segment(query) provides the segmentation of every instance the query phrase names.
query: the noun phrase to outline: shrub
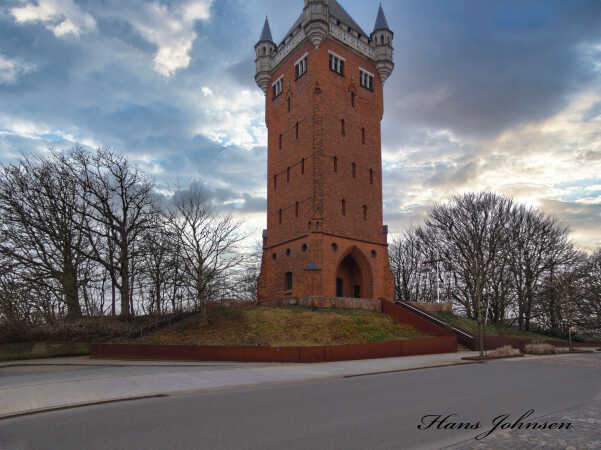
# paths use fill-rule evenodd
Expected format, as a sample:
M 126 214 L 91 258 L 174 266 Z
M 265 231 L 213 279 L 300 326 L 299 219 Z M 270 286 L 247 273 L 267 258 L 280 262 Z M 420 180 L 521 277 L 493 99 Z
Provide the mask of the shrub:
M 540 343 L 533 344 L 527 344 L 525 347 L 525 352 L 529 354 L 539 355 L 550 354 L 554 354 L 565 353 L 570 350 L 565 349 L 561 349 L 550 344 Z

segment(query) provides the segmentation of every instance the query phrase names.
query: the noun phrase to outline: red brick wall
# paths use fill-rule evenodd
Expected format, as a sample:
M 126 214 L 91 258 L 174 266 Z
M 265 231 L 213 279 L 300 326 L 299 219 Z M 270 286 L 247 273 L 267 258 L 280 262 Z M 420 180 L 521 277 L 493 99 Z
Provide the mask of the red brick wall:
M 138 345 L 96 344 L 92 346 L 91 357 L 105 359 L 163 360 L 174 361 L 231 361 L 254 362 L 288 362 L 303 363 L 353 360 L 456 352 L 457 346 L 455 337 L 441 337 L 435 338 L 365 344 L 334 346 L 296 347 L 242 347 L 163 345 Z
M 284 74 L 283 93 L 274 100 L 270 83 L 266 99 L 266 121 L 268 128 L 268 230 L 259 285 L 259 299 L 313 295 L 336 296 L 336 272 L 343 257 L 351 253 L 361 267 L 362 278 L 361 297 L 394 299 L 393 279 L 389 269 L 386 236 L 383 232 L 382 212 L 381 153 L 380 123 L 383 111 L 382 85 L 373 62 L 334 40 L 327 38 L 316 51 L 310 42 L 306 42 L 289 55 L 274 72 L 272 82 Z M 329 50 L 346 59 L 344 77 L 332 72 L 329 67 Z M 359 85 L 359 66 L 375 75 L 373 93 Z M 308 53 L 308 71 L 296 81 L 294 64 L 304 53 Z M 288 271 L 293 274 L 293 290 L 285 291 L 285 275 Z M 356 92 L 354 108 L 351 103 L 351 91 Z M 306 271 L 308 264 L 314 264 L 318 270 Z M 346 202 L 346 215 L 342 214 L 342 199 Z M 345 120 L 345 136 L 341 132 L 341 122 Z M 363 205 L 367 205 L 367 217 L 364 216 Z M 304 174 L 300 171 L 305 157 Z M 299 126 L 298 139 L 296 135 L 296 122 Z M 365 131 L 365 144 L 362 140 L 363 127 Z M 288 96 L 292 106 L 288 112 Z M 370 169 L 374 175 L 370 184 Z M 334 158 L 338 160 L 334 171 Z M 274 181 L 277 175 L 277 189 Z M 344 294 L 349 295 L 350 287 Z
M 407 308 L 383 300 L 382 305 L 382 312 L 391 315 L 395 321 L 402 323 L 406 323 L 411 325 L 423 332 L 435 336 L 447 336 L 454 335 L 449 329 L 439 326 Z

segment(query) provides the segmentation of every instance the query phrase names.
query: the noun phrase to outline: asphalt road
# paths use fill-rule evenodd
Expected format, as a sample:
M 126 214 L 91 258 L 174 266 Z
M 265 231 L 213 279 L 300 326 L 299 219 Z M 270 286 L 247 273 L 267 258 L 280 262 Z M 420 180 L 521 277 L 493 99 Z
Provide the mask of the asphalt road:
M 420 370 L 408 372 L 210 392 L 193 392 L 168 397 L 59 411 L 0 421 L 0 450 L 52 449 L 161 449 L 259 449 L 263 450 L 302 449 L 434 449 L 459 444 L 459 449 L 486 445 L 487 440 L 476 442 L 474 437 L 489 428 L 494 417 L 509 413 L 514 420 L 531 408 L 537 411 L 528 420 L 547 415 L 554 418 L 573 417 L 572 429 L 561 434 L 561 440 L 554 440 L 554 432 L 548 432 L 547 445 L 536 448 L 570 448 L 571 439 L 577 443 L 573 448 L 587 448 L 590 443 L 601 442 L 599 427 L 592 425 L 599 418 L 601 399 L 601 354 L 573 355 L 549 359 L 499 361 L 485 364 Z M 457 414 L 456 421 L 481 422 L 479 430 L 420 430 L 416 428 L 423 416 Z M 524 433 L 499 432 L 488 438 L 492 448 L 513 447 L 513 440 L 524 440 Z

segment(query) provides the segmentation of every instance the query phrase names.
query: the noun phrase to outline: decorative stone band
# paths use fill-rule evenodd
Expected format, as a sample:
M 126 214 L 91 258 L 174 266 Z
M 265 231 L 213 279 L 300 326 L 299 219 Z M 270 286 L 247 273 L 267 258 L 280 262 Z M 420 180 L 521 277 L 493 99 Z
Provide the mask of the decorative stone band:
M 363 42 L 359 39 L 346 32 L 335 24 L 330 24 L 330 34 L 342 42 L 348 45 L 357 50 L 361 53 L 373 59 L 375 58 L 375 50 L 369 45 Z
M 274 56 L 273 61 L 273 67 L 275 67 L 305 38 L 305 32 L 301 29 L 288 43 L 284 45 L 278 53 Z
M 369 58 L 375 59 L 375 49 L 363 42 L 359 39 L 346 32 L 341 28 L 334 24 L 330 24 L 330 34 L 338 40 L 355 49 Z M 304 40 L 306 36 L 305 32 L 301 29 L 296 35 L 275 54 L 272 61 L 272 68 L 277 67 L 284 58 L 289 54 Z

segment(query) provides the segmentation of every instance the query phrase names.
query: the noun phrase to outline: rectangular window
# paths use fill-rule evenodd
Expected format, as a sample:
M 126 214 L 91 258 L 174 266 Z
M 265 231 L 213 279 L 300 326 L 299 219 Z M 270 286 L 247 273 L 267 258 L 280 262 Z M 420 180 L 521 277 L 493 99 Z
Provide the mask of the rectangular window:
M 275 98 L 282 94 L 283 90 L 283 75 L 272 84 L 273 92 L 273 98 Z
M 298 200 L 295 205 L 295 215 L 298 219 L 299 216 L 299 214 L 300 206 Z
M 362 144 L 365 144 L 366 142 L 366 133 L 365 128 L 362 128 Z
M 345 120 L 343 119 L 341 119 L 341 135 L 344 136 L 345 136 Z
M 333 168 L 334 172 L 337 172 L 338 170 L 338 162 L 337 157 L 334 157 L 333 160 Z
M 277 175 L 274 175 L 274 191 L 277 191 Z
M 343 216 L 346 216 L 346 202 L 344 198 L 342 201 L 341 199 L 341 212 Z
M 280 150 L 282 149 L 283 145 L 283 136 L 281 133 L 279 136 L 279 140 L 278 145 Z
M 289 166 L 287 169 L 287 182 L 290 182 L 290 170 L 291 170 Z
M 371 91 L 373 91 L 374 81 L 374 75 L 371 73 L 361 68 L 359 68 L 360 76 L 360 86 Z
M 356 163 L 353 162 L 352 165 L 352 177 L 355 178 L 356 178 Z
M 370 169 L 370 184 L 373 184 L 374 180 L 374 176 L 372 175 L 374 175 L 373 171 L 374 173 L 373 169 Z
M 302 158 L 301 163 L 301 175 L 304 175 L 305 171 L 305 160 L 306 159 Z
M 295 64 L 295 74 L 297 80 L 307 72 L 307 63 L 308 55 L 306 52 Z
M 287 291 L 291 291 L 293 288 L 293 276 L 292 272 L 287 272 L 285 275 L 285 290 Z
M 355 100 L 356 94 L 353 92 L 351 92 L 351 105 L 354 109 L 355 105 Z
M 342 76 L 344 76 L 344 71 L 345 59 L 342 57 L 330 51 L 329 53 L 330 69 L 332 71 Z
M 367 220 L 368 216 L 368 207 L 367 205 L 363 205 L 363 216 L 364 220 Z
M 299 122 L 296 122 L 295 129 L 296 139 L 300 138 L 299 137 Z
M 282 218 L 283 214 L 282 209 L 279 209 L 278 214 L 278 220 L 279 224 L 282 224 Z

